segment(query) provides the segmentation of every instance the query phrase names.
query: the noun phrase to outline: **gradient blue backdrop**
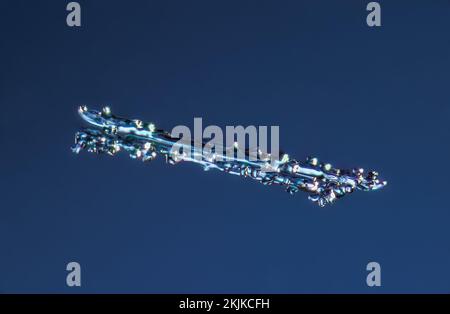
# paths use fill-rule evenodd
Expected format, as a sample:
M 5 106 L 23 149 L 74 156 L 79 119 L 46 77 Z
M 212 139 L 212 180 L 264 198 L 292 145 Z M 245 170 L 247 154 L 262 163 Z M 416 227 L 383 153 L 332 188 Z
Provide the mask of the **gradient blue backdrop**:
M 0 292 L 134 292 L 165 293 L 248 292 L 269 293 L 342 292 L 450 292 L 449 131 L 450 1 L 382 1 L 382 28 L 373 29 L 365 25 L 367 1 L 198 1 L 82 1 L 82 28 L 66 27 L 66 1 L 11 1 L 0 1 L 0 170 Z M 390 183 L 384 191 L 354 194 L 331 207 L 317 208 L 301 192 L 293 197 L 276 187 L 267 187 L 245 179 L 216 172 L 205 172 L 193 164 L 168 165 L 161 159 L 147 165 L 122 156 L 115 158 L 84 153 L 77 155 L 70 152 L 74 134 L 83 124 L 75 112 L 79 103 L 98 108 L 107 104 L 119 115 L 151 121 L 168 130 L 179 124 L 193 125 L 193 117 L 203 117 L 205 124 L 228 125 L 280 125 L 281 146 L 298 160 L 312 154 L 339 167 L 359 166 L 378 169 Z M 82 288 L 68 288 L 65 283 L 66 264 L 74 260 L 82 265 Z M 377 260 L 382 266 L 382 288 L 366 287 L 366 263 Z

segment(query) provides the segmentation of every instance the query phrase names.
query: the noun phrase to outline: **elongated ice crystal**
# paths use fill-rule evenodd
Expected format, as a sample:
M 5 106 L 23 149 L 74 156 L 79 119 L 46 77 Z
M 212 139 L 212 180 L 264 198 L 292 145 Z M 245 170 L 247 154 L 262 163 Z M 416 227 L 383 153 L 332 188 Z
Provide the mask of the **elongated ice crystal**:
M 72 149 L 76 154 L 82 149 L 97 153 L 106 153 L 113 156 L 120 151 L 126 151 L 131 158 L 146 161 L 151 161 L 159 154 L 165 155 L 167 162 L 174 164 L 180 161 L 189 161 L 201 164 L 205 170 L 213 168 L 232 174 L 253 178 L 265 185 L 275 184 L 285 186 L 287 191 L 292 194 L 301 190 L 309 194 L 309 199 L 322 207 L 352 192 L 356 189 L 364 191 L 377 190 L 385 186 L 387 182 L 379 179 L 376 171 L 370 171 L 365 176 L 362 168 L 347 169 L 337 169 L 328 164 L 320 163 L 317 158 L 308 157 L 305 162 L 299 162 L 285 155 L 277 164 L 274 172 L 269 155 L 259 152 L 256 161 L 252 161 L 248 158 L 244 159 L 230 158 L 224 157 L 219 159 L 215 154 L 204 155 L 203 150 L 193 152 L 190 157 L 171 149 L 179 139 L 171 136 L 170 133 L 158 129 L 151 123 L 146 123 L 139 120 L 131 120 L 118 117 L 112 114 L 108 106 L 101 111 L 88 110 L 86 106 L 81 106 L 78 111 L 83 120 L 92 126 L 76 133 L 75 144 Z M 200 158 L 192 158 L 196 155 L 200 154 Z M 190 149 L 197 150 L 193 144 Z M 247 151 L 244 156 L 250 156 Z

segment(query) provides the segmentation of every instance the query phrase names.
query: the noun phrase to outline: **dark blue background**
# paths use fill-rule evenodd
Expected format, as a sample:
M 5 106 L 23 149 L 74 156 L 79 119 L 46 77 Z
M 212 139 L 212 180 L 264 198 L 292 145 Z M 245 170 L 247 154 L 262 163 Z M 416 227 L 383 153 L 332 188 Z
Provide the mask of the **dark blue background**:
M 382 1 L 382 28 L 369 28 L 366 24 L 366 1 L 195 1 L 82 1 L 82 28 L 69 28 L 66 24 L 66 1 L 9 1 L 0 1 L 0 134 L 1 154 L 0 209 L 0 291 L 7 292 L 323 292 L 450 292 L 449 131 L 450 1 Z M 228 125 L 279 125 L 281 146 L 298 160 L 312 154 L 339 167 L 375 168 L 390 182 L 386 190 L 370 193 L 356 193 L 327 208 L 317 208 L 301 192 L 293 197 L 277 187 L 266 187 L 247 179 L 202 170 L 193 164 L 167 165 L 160 159 L 148 165 L 122 157 L 71 154 L 74 133 L 83 125 L 75 110 L 80 103 L 96 109 L 108 104 L 118 115 L 151 121 L 168 130 L 179 124 L 193 125 L 193 117 L 203 117 L 205 124 Z M 72 260 L 82 265 L 82 288 L 67 288 L 65 265 Z M 366 287 L 366 263 L 377 260 L 382 266 L 382 288 Z

